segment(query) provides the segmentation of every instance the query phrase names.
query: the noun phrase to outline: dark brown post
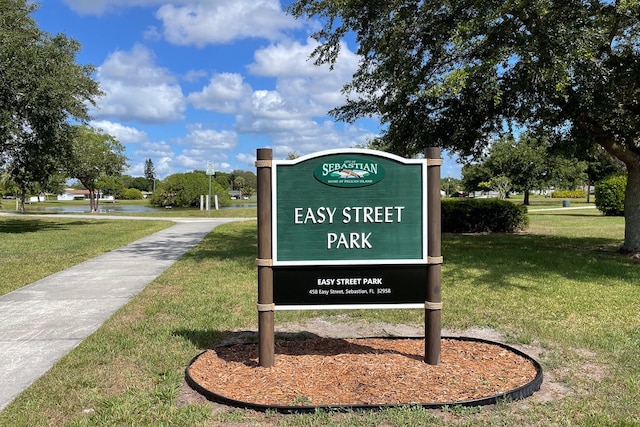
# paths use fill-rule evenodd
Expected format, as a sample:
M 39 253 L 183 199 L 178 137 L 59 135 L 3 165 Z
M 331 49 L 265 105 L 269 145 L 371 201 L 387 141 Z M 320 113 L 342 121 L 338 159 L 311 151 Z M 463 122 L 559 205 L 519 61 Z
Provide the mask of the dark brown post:
M 272 165 L 272 149 L 258 149 L 256 165 L 257 169 L 257 211 L 258 221 L 257 225 L 258 237 L 258 252 L 257 256 L 258 274 L 258 301 L 257 306 L 258 310 L 259 356 L 259 366 L 271 368 L 274 364 L 274 315 L 275 307 L 273 299 L 272 241 L 272 229 L 271 225 L 272 205 L 271 201 L 272 183 L 271 177 Z
M 431 147 L 426 150 L 427 168 L 427 197 L 428 209 L 427 218 L 428 222 L 427 289 L 427 300 L 425 304 L 425 362 L 431 365 L 439 365 L 441 360 L 441 311 L 442 307 L 441 298 L 441 265 L 442 261 L 441 250 L 441 224 L 440 173 L 442 161 L 439 148 Z

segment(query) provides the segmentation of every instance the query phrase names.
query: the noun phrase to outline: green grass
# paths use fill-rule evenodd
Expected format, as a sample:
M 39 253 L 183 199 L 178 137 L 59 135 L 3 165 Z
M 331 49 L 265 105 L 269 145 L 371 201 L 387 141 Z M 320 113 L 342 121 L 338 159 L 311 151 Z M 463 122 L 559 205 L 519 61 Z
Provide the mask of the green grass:
M 49 275 L 111 250 L 115 249 L 150 234 L 172 225 L 170 221 L 121 221 L 94 219 L 52 218 L 47 217 L 1 216 L 0 221 L 0 296 Z
M 427 425 L 468 426 L 549 426 L 625 426 L 640 425 L 640 366 L 637 353 L 640 343 L 640 262 L 615 251 L 623 238 L 623 219 L 600 216 L 595 210 L 532 213 L 530 230 L 518 235 L 444 235 L 442 251 L 445 259 L 442 278 L 443 327 L 460 331 L 470 327 L 491 327 L 505 334 L 510 342 L 535 345 L 543 349 L 538 357 L 547 376 L 563 382 L 571 391 L 560 398 L 544 403 L 533 399 L 483 408 L 449 408 L 443 412 L 410 407 L 371 412 L 337 414 L 324 412 L 308 415 L 278 415 L 239 410 L 212 411 L 206 403 L 186 403 L 180 398 L 184 371 L 191 358 L 239 330 L 256 328 L 256 236 L 255 221 L 227 224 L 217 228 L 155 281 L 0 413 L 0 426 L 64 425 L 73 426 L 117 425 L 160 425 L 183 426 L 251 425 L 402 426 Z M 347 312 L 276 312 L 276 324 L 319 316 L 335 321 L 381 321 L 414 324 L 423 322 L 422 310 L 370 310 Z M 37 240 L 36 234 L 25 237 Z
M 588 204 L 586 198 L 553 198 L 534 195 L 530 195 L 529 206 L 528 206 L 530 210 L 558 208 L 563 208 L 562 204 L 564 200 L 568 200 L 570 204 L 570 207 L 584 207 L 588 206 L 595 207 L 594 203 L 595 199 L 593 195 L 590 197 L 590 201 Z M 515 194 L 510 196 L 507 200 L 517 204 L 522 204 L 524 199 L 523 194 Z

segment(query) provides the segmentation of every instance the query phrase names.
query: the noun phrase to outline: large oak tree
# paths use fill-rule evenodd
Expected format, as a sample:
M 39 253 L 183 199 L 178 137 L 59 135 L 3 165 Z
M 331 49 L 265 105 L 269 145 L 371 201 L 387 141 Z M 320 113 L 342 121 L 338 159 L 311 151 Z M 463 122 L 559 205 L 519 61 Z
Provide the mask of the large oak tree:
M 378 115 L 386 126 L 384 140 L 393 152 L 408 155 L 423 151 L 426 146 L 435 145 L 467 155 L 479 153 L 493 137 L 509 128 L 526 127 L 538 134 L 544 132 L 565 143 L 569 141 L 585 149 L 596 144 L 624 163 L 628 173 L 625 206 L 625 231 L 624 250 L 640 252 L 640 0 L 457 0 L 297 0 L 289 9 L 295 16 L 320 17 L 323 26 L 314 36 L 321 43 L 314 53 L 317 63 L 331 63 L 336 60 L 346 37 L 355 36 L 361 61 L 352 81 L 344 87 L 349 101 L 331 112 L 336 118 L 351 121 L 363 116 Z

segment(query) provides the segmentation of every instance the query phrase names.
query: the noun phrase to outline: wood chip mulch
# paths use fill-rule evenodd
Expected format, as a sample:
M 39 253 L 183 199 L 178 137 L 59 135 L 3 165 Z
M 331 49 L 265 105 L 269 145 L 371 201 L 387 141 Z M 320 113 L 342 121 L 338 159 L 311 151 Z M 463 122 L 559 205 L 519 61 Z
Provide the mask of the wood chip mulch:
M 443 339 L 441 346 L 441 364 L 435 366 L 423 363 L 424 339 L 391 339 L 369 338 L 351 339 L 315 338 L 306 340 L 276 341 L 274 367 L 266 368 L 258 366 L 258 344 L 241 344 L 209 350 L 198 356 L 188 369 L 189 376 L 202 388 L 225 398 L 257 405 L 282 406 L 337 406 L 422 404 L 460 402 L 504 394 L 536 379 L 537 369 L 530 360 L 498 345 L 483 342 L 452 339 Z

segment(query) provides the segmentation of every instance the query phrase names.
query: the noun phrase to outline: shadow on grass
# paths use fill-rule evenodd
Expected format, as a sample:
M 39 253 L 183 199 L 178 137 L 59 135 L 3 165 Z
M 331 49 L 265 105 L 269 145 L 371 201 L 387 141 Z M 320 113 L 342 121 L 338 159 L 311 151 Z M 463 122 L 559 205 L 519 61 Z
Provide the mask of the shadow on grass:
M 445 260 L 443 278 L 453 287 L 457 279 L 468 280 L 464 275 L 465 270 L 472 270 L 477 277 L 476 282 L 492 287 L 514 287 L 524 289 L 531 289 L 526 285 L 517 285 L 510 279 L 531 277 L 537 280 L 553 282 L 558 277 L 592 283 L 601 283 L 611 279 L 640 284 L 639 262 L 618 253 L 617 249 L 621 242 L 615 239 L 586 237 L 574 238 L 543 235 L 509 235 L 505 234 L 467 235 L 444 234 L 442 241 L 442 252 Z
M 48 230 L 65 230 L 72 226 L 95 225 L 96 222 L 79 221 L 59 222 L 48 220 L 42 220 L 30 218 L 28 220 L 16 219 L 4 219 L 0 220 L 0 233 L 17 234 L 38 232 Z
M 640 285 L 640 262 L 616 252 L 622 240 L 602 237 L 571 237 L 536 234 L 456 234 L 446 233 L 442 235 L 443 283 L 448 286 L 455 286 L 456 282 L 472 282 L 497 288 L 510 287 L 531 291 L 532 287 L 526 284 L 527 279 L 551 283 L 562 278 L 598 284 L 618 280 Z M 195 249 L 185 255 L 185 259 L 200 261 L 215 259 L 220 261 L 231 260 L 242 263 L 241 268 L 256 269 L 257 239 L 255 226 L 218 227 Z M 473 279 L 468 278 L 469 270 L 473 271 Z

